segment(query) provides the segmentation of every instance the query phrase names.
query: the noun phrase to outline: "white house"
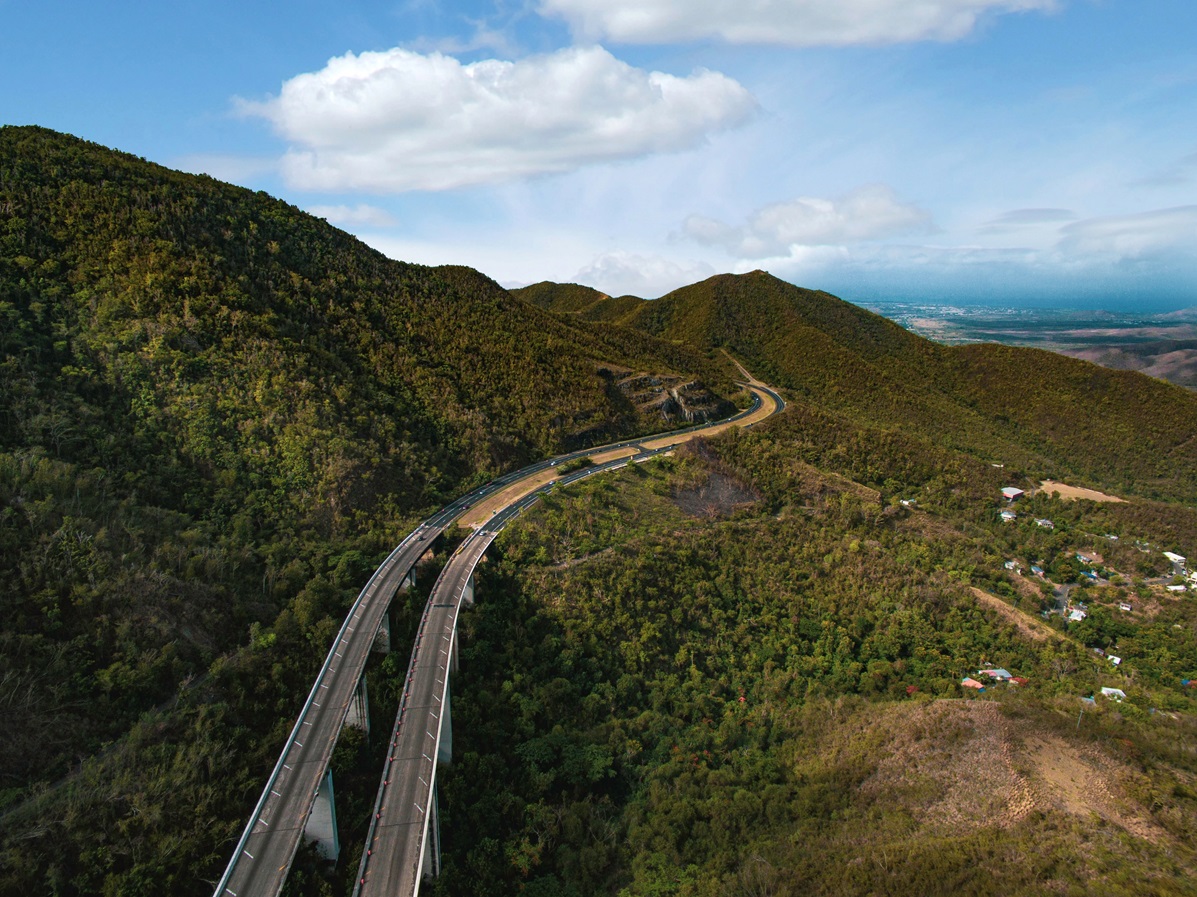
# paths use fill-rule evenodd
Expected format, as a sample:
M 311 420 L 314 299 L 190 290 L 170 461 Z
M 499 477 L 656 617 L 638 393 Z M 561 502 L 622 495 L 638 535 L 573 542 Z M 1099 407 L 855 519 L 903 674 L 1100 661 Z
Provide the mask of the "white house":
M 1103 696 L 1120 702 L 1127 697 L 1124 691 L 1116 688 L 1102 687 L 1101 692 Z

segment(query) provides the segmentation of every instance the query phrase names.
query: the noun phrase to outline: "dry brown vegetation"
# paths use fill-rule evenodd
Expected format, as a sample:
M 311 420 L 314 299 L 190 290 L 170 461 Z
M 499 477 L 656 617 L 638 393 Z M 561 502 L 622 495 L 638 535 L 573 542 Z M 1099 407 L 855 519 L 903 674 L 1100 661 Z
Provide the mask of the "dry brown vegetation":
M 998 597 L 974 586 L 970 591 L 983 606 L 995 612 L 1008 622 L 1014 625 L 1022 635 L 1034 641 L 1063 640 L 1064 636 L 1041 620 L 1009 604 Z
M 1079 500 L 1083 499 L 1092 501 L 1122 503 L 1125 499 L 1103 493 L 1099 491 L 1082 487 L 1078 487 L 1051 480 L 1045 480 L 1041 483 L 1040 490 L 1048 494 L 1058 494 L 1059 499 L 1068 500 Z
M 1133 797 L 1127 786 L 1137 773 L 1127 762 L 1113 758 L 1093 745 L 1066 740 L 1028 722 L 1007 717 L 996 702 L 981 700 L 944 700 L 896 706 L 870 719 L 870 726 L 886 733 L 875 772 L 860 787 L 864 795 L 921 795 L 910 806 L 919 826 L 943 833 L 964 827 L 1015 826 L 1032 814 L 1066 813 L 1085 821 L 1095 817 L 1160 846 L 1172 839 L 1151 817 L 1150 812 Z

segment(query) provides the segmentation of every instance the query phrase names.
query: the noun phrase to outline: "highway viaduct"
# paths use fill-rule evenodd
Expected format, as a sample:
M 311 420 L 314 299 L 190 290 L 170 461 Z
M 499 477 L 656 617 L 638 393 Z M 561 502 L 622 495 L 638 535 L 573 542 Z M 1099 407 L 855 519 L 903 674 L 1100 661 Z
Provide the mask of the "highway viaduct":
M 445 567 L 426 604 L 413 649 L 354 894 L 416 895 L 421 879 L 439 873 L 440 851 L 436 804 L 436 766 L 451 756 L 449 676 L 456 664 L 456 622 L 461 609 L 473 603 L 473 570 L 501 529 L 549 489 L 666 452 L 695 435 L 735 426 L 749 426 L 783 410 L 786 404 L 776 392 L 755 381 L 747 385 L 754 397 L 750 408 L 719 422 L 562 455 L 505 475 L 460 498 L 425 520 L 390 553 L 362 590 L 343 623 L 215 891 L 213 897 L 275 897 L 281 892 L 295 854 L 305 838 L 316 841 L 323 854 L 334 860 L 339 852 L 330 758 L 345 721 L 354 722 L 365 703 L 363 671 L 394 595 L 412 581 L 414 565 L 445 529 L 460 519 L 477 527 Z M 560 475 L 557 466 L 584 457 L 596 463 L 570 474 Z

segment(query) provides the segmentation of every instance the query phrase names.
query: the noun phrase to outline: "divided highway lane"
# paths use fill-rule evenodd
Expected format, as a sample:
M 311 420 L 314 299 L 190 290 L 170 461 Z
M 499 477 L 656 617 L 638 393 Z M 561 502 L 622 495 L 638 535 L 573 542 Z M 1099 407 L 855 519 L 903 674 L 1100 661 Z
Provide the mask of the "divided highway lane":
M 229 864 L 214 894 L 241 897 L 279 894 L 304 832 L 305 824 L 375 638 L 391 598 L 419 557 L 426 551 L 448 523 L 439 513 L 407 537 L 378 568 L 350 611 L 324 663 Z
M 681 437 L 703 430 L 735 424 L 761 411 L 765 396 L 771 400 L 770 416 L 785 408 L 779 395 L 755 382 L 747 387 L 754 393 L 751 407 L 721 421 L 693 426 L 665 434 L 572 452 L 504 475 L 459 498 L 426 520 L 389 555 L 362 591 L 341 628 L 213 896 L 271 897 L 280 893 L 303 834 L 306 822 L 354 693 L 361 678 L 376 633 L 392 597 L 413 566 L 444 529 L 491 496 L 572 460 L 667 440 L 669 444 L 650 446 L 653 454 L 671 449 Z M 537 490 L 505 499 L 503 509 L 486 522 L 483 532 L 491 531 L 489 542 L 508 519 L 537 498 Z M 563 484 L 628 462 L 628 456 L 562 477 Z M 430 621 L 435 597 L 435 591 L 425 615 Z
M 459 547 L 435 584 L 420 623 L 370 825 L 353 897 L 403 897 L 417 894 L 424 870 L 427 840 L 439 838 L 435 806 L 437 761 L 448 761 L 448 751 L 441 757 L 449 721 L 449 677 L 456 650 L 457 622 L 468 583 L 483 554 L 504 527 L 548 491 L 594 475 L 644 461 L 669 450 L 672 446 L 643 451 L 630 458 L 621 458 L 573 472 L 518 498 L 494 516 Z

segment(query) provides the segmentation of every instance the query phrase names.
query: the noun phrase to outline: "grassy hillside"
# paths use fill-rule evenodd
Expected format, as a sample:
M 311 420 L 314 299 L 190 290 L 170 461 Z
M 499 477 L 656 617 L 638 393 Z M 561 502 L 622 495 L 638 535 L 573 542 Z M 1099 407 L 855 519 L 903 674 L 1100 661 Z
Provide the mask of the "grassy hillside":
M 884 318 L 824 293 L 799 288 L 759 271 L 742 276 L 722 275 L 613 313 L 609 320 L 697 349 L 727 348 L 760 378 L 789 389 L 795 398 L 817 409 L 841 412 L 871 426 L 898 431 L 1036 475 L 1080 478 L 1147 496 L 1194 501 L 1197 491 L 1197 395 L 1144 376 L 1106 369 L 1040 350 L 987 345 L 945 347 L 916 336 Z
M 609 297 L 595 289 L 577 284 L 561 284 L 545 281 L 520 288 L 511 290 L 512 294 L 534 305 L 559 313 L 569 314 L 580 312 Z
M 555 493 L 498 541 L 499 562 L 484 570 L 477 607 L 463 619 L 462 673 L 454 700 L 456 760 L 441 781 L 447 855 L 443 894 L 782 895 L 1193 894 L 1197 858 L 1189 832 L 1197 821 L 1194 696 L 1181 682 L 1197 672 L 1197 606 L 1134 573 L 1148 558 L 1130 543 L 1193 529 L 1197 516 L 1174 506 L 1068 504 L 1043 495 L 1034 508 L 1058 521 L 1055 531 L 999 521 L 995 498 L 1002 473 L 959 452 L 926 453 L 915 439 L 868 429 L 827 411 L 815 418 L 787 414 L 757 430 L 727 434 L 667 460 Z M 1093 551 L 1092 533 L 1121 533 L 1122 548 L 1098 536 L 1111 580 L 1080 589 L 1096 623 L 1045 622 L 1043 581 L 1004 570 L 1006 557 L 1026 558 L 1063 570 L 1078 549 Z M 990 665 L 1010 669 L 1023 683 L 973 692 L 960 681 Z M 1119 669 L 1091 649 L 1113 645 L 1124 658 Z M 1102 686 L 1126 689 L 1122 705 L 1099 696 Z M 918 496 L 914 511 L 897 504 L 896 495 Z

